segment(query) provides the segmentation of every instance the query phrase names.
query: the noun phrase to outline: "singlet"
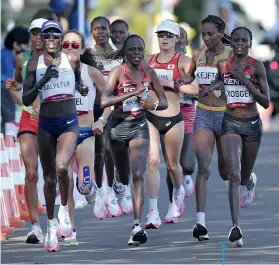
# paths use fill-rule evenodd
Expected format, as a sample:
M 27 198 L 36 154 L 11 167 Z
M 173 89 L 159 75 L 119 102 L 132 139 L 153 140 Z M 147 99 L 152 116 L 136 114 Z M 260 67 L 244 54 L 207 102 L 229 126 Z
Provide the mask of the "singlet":
M 195 76 L 198 83 L 200 89 L 203 89 L 203 87 L 209 86 L 216 78 L 218 74 L 217 63 L 221 60 L 228 59 L 230 55 L 231 49 L 227 47 L 225 47 L 224 51 L 220 54 L 216 56 L 215 57 L 211 66 L 207 65 L 206 58 L 206 52 L 207 48 L 204 48 L 200 53 L 197 59 L 196 63 L 196 67 Z M 215 91 L 213 91 L 216 97 L 220 97 L 221 95 L 221 91 L 213 90 Z
M 230 66 L 232 62 L 233 58 L 234 57 L 230 57 L 226 63 L 226 64 L 223 75 L 223 79 L 225 91 L 227 102 L 227 106 L 232 109 L 235 108 L 247 108 L 251 106 L 254 102 L 253 96 L 252 96 L 250 92 L 244 84 L 240 81 L 235 79 L 230 72 Z M 252 71 L 253 59 L 252 57 L 248 57 L 244 68 L 244 72 L 247 78 L 253 83 L 257 83 L 256 80 L 255 76 L 253 76 Z
M 179 58 L 181 54 L 176 52 L 174 56 L 169 62 L 165 63 L 158 63 L 157 60 L 158 54 L 153 55 L 151 59 L 150 58 L 149 66 L 153 68 L 160 79 L 163 79 L 169 81 L 173 81 L 173 86 L 171 87 L 162 85 L 163 89 L 166 91 L 170 91 L 179 93 L 179 91 L 175 90 L 174 85 L 174 83 L 177 79 L 182 77 L 179 71 L 178 64 Z
M 27 51 L 22 53 L 23 55 L 23 63 L 21 73 L 22 79 L 24 80 L 26 76 L 26 70 L 27 64 L 32 55 L 32 51 Z M 29 106 L 27 107 L 23 105 L 23 110 L 31 114 L 33 113 L 33 109 L 32 106 Z
M 146 73 L 145 69 L 143 65 L 141 65 L 142 79 L 140 82 L 131 80 L 131 78 L 127 72 L 126 71 L 127 64 L 122 64 L 121 66 L 120 64 L 121 71 L 121 75 L 119 83 L 114 92 L 115 95 L 122 95 L 126 93 L 128 93 L 134 90 L 136 90 L 135 89 L 137 85 L 142 83 L 146 88 L 146 89 L 140 96 L 144 97 L 148 97 L 148 91 L 151 90 L 150 82 L 150 78 Z M 121 108 L 124 113 L 129 113 L 133 116 L 135 117 L 139 115 L 143 110 L 143 109 L 140 105 L 137 97 L 135 96 L 125 100 L 121 103 L 115 106 L 116 110 L 117 109 Z
M 102 68 L 101 72 L 103 75 L 106 82 L 108 79 L 108 77 L 111 71 L 114 67 L 119 66 L 122 62 L 122 60 L 114 60 L 110 61 L 104 61 L 103 64 L 103 70 Z
M 41 101 L 45 102 L 48 101 L 56 101 L 71 98 L 73 98 L 75 94 L 75 75 L 66 54 L 61 53 L 61 63 L 58 67 L 59 71 L 59 78 L 53 78 L 48 82 L 44 85 L 40 93 Z M 38 59 L 38 64 L 36 74 L 36 78 L 37 82 L 42 78 L 46 71 L 47 67 L 44 62 L 44 55 L 41 55 Z
M 87 114 L 89 112 L 87 111 L 93 110 L 93 106 L 95 101 L 96 95 L 96 89 L 89 75 L 88 70 L 88 65 L 84 64 L 81 64 L 81 77 L 84 85 L 88 86 L 89 91 L 87 96 L 82 96 L 79 91 L 76 90 L 75 93 L 75 97 L 77 113 L 79 115 Z

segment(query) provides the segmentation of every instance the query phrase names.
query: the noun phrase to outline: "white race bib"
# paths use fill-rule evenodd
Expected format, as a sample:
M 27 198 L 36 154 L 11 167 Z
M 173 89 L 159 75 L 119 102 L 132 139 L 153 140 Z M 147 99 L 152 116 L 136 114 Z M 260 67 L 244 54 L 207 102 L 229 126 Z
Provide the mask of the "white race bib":
M 227 101 L 227 105 L 228 103 L 229 107 L 244 107 L 250 104 L 254 103 L 253 97 L 250 92 L 245 85 L 225 85 L 225 90 Z
M 142 109 L 142 108 L 139 103 L 137 97 L 133 96 L 135 97 L 132 97 L 124 101 L 123 101 L 122 105 L 123 109 L 123 112 L 132 112 L 137 111 Z
M 77 112 L 81 114 L 85 114 L 88 113 L 89 107 L 88 96 L 82 96 L 79 91 L 76 91 L 75 94 L 75 99 Z

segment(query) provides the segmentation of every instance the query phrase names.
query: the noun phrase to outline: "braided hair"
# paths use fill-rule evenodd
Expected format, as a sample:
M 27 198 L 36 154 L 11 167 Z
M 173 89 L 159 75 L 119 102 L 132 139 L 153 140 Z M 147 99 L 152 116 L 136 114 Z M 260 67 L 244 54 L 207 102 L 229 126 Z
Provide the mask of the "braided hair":
M 126 62 L 125 57 L 125 51 L 127 44 L 128 41 L 133 38 L 137 38 L 141 39 L 145 47 L 145 43 L 143 39 L 139 35 L 135 34 L 130 34 L 125 40 L 123 45 L 121 49 L 117 51 L 109 53 L 108 53 L 105 55 L 104 55 L 107 60 L 111 61 L 116 60 L 120 60 L 122 59 L 124 64 Z
M 251 30 L 246 27 L 238 27 L 236 28 L 232 31 L 231 36 L 237 31 L 243 29 L 247 31 L 250 36 L 251 42 L 253 38 L 253 36 Z
M 219 32 L 223 32 L 225 29 L 226 25 L 223 19 L 217 16 L 212 15 L 208 15 L 208 16 L 200 22 L 203 24 L 210 23 L 215 25 L 217 29 Z M 226 46 L 230 46 L 231 42 L 231 37 L 229 35 L 225 34 L 224 33 L 224 37 L 221 40 L 222 43 Z

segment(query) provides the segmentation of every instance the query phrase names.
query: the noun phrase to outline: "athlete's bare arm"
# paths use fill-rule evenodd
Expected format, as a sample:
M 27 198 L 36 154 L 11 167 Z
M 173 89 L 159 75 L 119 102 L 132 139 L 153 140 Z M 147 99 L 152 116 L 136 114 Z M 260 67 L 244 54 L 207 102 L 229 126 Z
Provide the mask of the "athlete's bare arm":
M 187 56 L 182 55 L 179 57 L 179 61 L 178 64 L 179 70 L 182 76 L 182 77 L 186 77 L 186 76 L 189 71 L 192 61 L 192 59 L 191 58 Z M 183 85 L 179 87 L 180 92 L 191 95 L 198 95 L 199 93 L 199 89 L 198 84 L 196 80 L 193 81 L 193 82 L 187 85 Z
M 114 90 L 117 86 L 118 85 L 121 74 L 121 68 L 118 66 L 113 68 L 109 75 L 108 79 L 106 83 L 105 89 L 102 94 L 101 97 L 101 107 L 104 108 L 111 106 L 113 106 L 118 103 L 120 103 L 129 98 L 136 96 L 145 90 L 145 87 L 142 85 L 138 85 L 136 89 L 133 91 L 121 95 L 113 96 Z

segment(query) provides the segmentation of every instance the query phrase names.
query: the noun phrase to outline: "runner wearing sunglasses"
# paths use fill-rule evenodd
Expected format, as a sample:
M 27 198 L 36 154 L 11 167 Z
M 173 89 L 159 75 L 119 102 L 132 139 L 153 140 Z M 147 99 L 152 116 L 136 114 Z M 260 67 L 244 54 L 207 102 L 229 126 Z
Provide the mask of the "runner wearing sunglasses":
M 95 216 L 99 219 L 105 218 L 107 214 L 110 216 L 119 216 L 121 213 L 128 214 L 132 212 L 132 199 L 130 189 L 117 182 L 113 185 L 114 177 L 114 166 L 109 147 L 108 147 L 106 139 L 106 132 L 102 134 L 96 135 L 95 144 L 95 148 L 96 152 L 95 157 L 95 170 L 96 182 L 98 187 L 98 191 L 93 210 Z M 123 62 L 121 59 L 113 60 L 106 60 L 104 56 L 114 51 L 114 48 L 109 44 L 110 32 L 110 21 L 105 17 L 95 17 L 91 23 L 91 33 L 96 43 L 94 48 L 98 63 L 98 68 L 102 73 L 106 81 L 107 80 L 110 72 L 114 67 L 119 65 Z M 94 107 L 94 116 L 95 122 L 94 126 L 97 126 L 103 129 L 108 121 L 108 115 L 100 106 L 101 94 L 97 91 L 95 104 Z M 104 162 L 106 168 L 107 180 L 102 183 Z
M 114 59 L 118 58 L 125 59 L 124 63 L 112 69 L 109 75 L 105 90 L 102 95 L 102 107 L 115 106 L 112 115 L 111 121 L 108 125 L 108 136 L 113 159 L 116 168 L 119 174 L 119 181 L 124 184 L 128 185 L 131 174 L 134 186 L 133 196 L 134 216 L 134 222 L 128 245 L 138 245 L 147 242 L 147 234 L 141 227 L 140 223 L 144 199 L 144 177 L 147 165 L 149 147 L 150 145 L 149 132 L 144 110 L 150 109 L 163 110 L 167 108 L 167 102 L 163 90 L 153 69 L 143 66 L 144 52 L 145 44 L 141 37 L 137 35 L 130 35 L 125 41 L 122 49 L 115 54 Z M 151 99 L 148 94 L 152 88 L 156 96 L 155 100 Z
M 60 52 L 63 29 L 62 25 L 56 21 L 46 21 L 42 26 L 41 33 L 44 49 L 44 54 L 37 58 L 32 58 L 27 62 L 26 78 L 23 85 L 23 103 L 26 107 L 33 103 L 40 93 L 41 103 L 39 117 L 38 140 L 38 148 L 44 176 L 44 190 L 48 219 L 47 232 L 44 245 L 47 252 L 56 251 L 60 248 L 56 232 L 65 237 L 69 237 L 73 232 L 69 217 L 68 206 L 68 199 L 69 183 L 68 168 L 75 151 L 79 130 L 74 94 L 76 89 L 85 97 L 88 92 L 88 88 L 82 84 L 79 66 L 79 60 L 73 55 L 67 55 Z M 54 217 L 54 208 L 56 191 L 57 175 L 58 179 L 61 198 L 61 204 L 58 212 L 59 226 L 57 221 Z
M 179 91 L 174 85 L 175 81 L 186 74 L 190 65 L 191 59 L 175 51 L 175 44 L 179 41 L 180 31 L 179 25 L 175 22 L 171 20 L 165 20 L 158 25 L 156 31 L 160 49 L 160 53 L 153 55 L 149 61 L 149 66 L 155 70 L 166 95 L 169 105 L 167 109 L 163 111 L 157 112 L 156 109 L 147 111 L 146 115 L 148 122 L 150 134 L 150 149 L 147 176 L 147 190 L 149 197 L 149 211 L 145 225 L 146 228 L 159 228 L 161 221 L 157 205 L 160 187 L 159 162 L 159 154 L 160 136 L 162 134 L 165 148 L 166 163 L 171 179 L 173 186 L 172 198 L 173 204 L 171 205 L 172 217 L 176 218 L 182 215 L 185 210 L 185 201 L 184 203 L 185 192 L 182 183 L 182 177 L 183 173 L 180 163 L 180 157 L 184 136 L 184 120 L 182 112 L 180 110 L 179 95 Z M 151 98 L 155 100 L 154 92 L 150 92 Z M 186 94 L 189 87 L 194 86 L 194 83 L 185 88 Z
M 84 195 L 89 203 L 93 203 L 95 198 L 97 187 L 95 183 L 94 170 L 95 144 L 95 134 L 94 129 L 97 133 L 99 128 L 95 129 L 93 128 L 93 122 L 94 118 L 93 113 L 93 107 L 96 95 L 96 87 L 101 93 L 104 89 L 105 83 L 103 76 L 99 70 L 82 63 L 81 66 L 81 77 L 84 84 L 88 86 L 89 90 L 88 94 L 85 98 L 77 90 L 75 94 L 76 100 L 76 105 L 78 116 L 80 131 L 75 154 L 75 159 L 77 164 L 78 170 L 76 184 L 77 189 L 80 194 Z M 84 36 L 76 30 L 71 30 L 64 34 L 62 41 L 62 51 L 66 54 L 73 54 L 79 58 L 83 55 L 85 44 Z M 73 160 L 69 170 L 70 181 L 69 198 L 69 207 L 71 224 L 73 228 L 73 233 L 70 237 L 65 239 L 64 242 L 69 245 L 78 245 L 76 238 L 77 235 L 74 223 L 75 204 L 73 194 L 74 185 L 73 174 Z
M 30 243 L 33 244 L 38 242 L 43 243 L 43 237 L 42 230 L 39 224 L 38 213 L 38 192 L 37 188 L 38 176 L 38 147 L 37 140 L 38 122 L 39 98 L 32 105 L 27 107 L 25 105 L 23 108 L 19 126 L 18 135 L 21 151 L 26 173 L 24 191 L 31 223 L 31 231 L 27 234 L 26 243 Z M 16 64 L 15 80 L 8 80 L 6 86 L 11 92 L 19 105 L 22 105 L 22 84 L 26 74 L 26 67 L 28 60 L 32 57 L 38 57 L 44 53 L 43 44 L 41 38 L 41 28 L 46 19 L 39 18 L 32 21 L 29 28 L 32 51 L 27 51 L 17 55 Z

